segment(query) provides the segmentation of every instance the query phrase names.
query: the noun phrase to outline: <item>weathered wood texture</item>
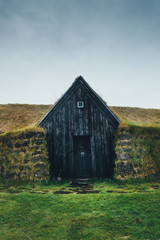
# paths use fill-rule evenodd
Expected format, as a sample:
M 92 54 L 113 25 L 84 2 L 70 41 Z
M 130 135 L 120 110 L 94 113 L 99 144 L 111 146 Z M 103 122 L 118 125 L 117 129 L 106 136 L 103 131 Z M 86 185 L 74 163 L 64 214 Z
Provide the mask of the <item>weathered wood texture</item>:
M 49 156 L 51 164 L 51 172 L 52 176 L 72 177 L 76 177 L 74 173 L 75 168 L 74 149 L 74 136 L 90 136 L 91 169 L 92 169 L 90 177 L 109 177 L 113 174 L 114 158 L 114 154 L 112 142 L 114 129 L 118 126 L 119 122 L 117 118 L 108 109 L 102 101 L 89 86 L 84 80 L 83 78 L 79 77 L 58 103 L 53 108 L 39 124 L 46 130 L 49 150 Z M 77 102 L 81 100 L 84 101 L 84 108 L 77 108 Z

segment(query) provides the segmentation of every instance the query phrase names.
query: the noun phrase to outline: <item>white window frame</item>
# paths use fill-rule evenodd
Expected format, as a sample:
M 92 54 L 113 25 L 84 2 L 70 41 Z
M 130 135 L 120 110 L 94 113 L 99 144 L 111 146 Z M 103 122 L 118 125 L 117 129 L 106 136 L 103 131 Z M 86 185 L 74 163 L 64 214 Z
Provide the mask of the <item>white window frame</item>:
M 84 108 L 84 101 L 77 101 L 77 108 Z

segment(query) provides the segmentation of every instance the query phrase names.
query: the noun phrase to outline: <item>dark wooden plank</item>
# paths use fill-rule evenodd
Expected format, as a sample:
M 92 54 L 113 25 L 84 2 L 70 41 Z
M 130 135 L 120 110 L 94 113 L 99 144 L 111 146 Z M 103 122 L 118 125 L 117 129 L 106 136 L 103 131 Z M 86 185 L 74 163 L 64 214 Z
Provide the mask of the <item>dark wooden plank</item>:
M 72 99 L 71 105 L 72 111 L 72 117 L 73 121 L 72 119 L 73 123 L 73 135 L 77 135 L 78 122 L 77 121 L 77 108 L 76 105 L 77 99 L 76 95 L 77 95 L 76 92 Z
M 69 174 L 71 178 L 73 175 L 73 170 L 74 168 L 73 163 L 74 165 L 73 158 L 73 134 L 75 130 L 75 124 L 74 119 L 75 109 L 76 111 L 75 106 L 75 102 L 73 100 L 75 99 L 75 95 L 71 100 L 70 102 L 69 115 L 69 134 L 68 132 L 69 138 L 69 146 L 68 150 L 69 158 Z
M 65 143 L 66 139 L 65 137 L 66 135 L 66 120 L 65 115 L 66 117 L 65 112 L 65 105 L 62 109 L 61 117 L 62 127 L 62 154 L 63 170 L 63 175 L 65 178 L 66 174 L 66 141 Z
M 100 129 L 101 135 L 101 153 L 102 157 L 101 164 L 103 174 L 102 174 L 104 178 L 106 175 L 106 167 L 105 163 L 106 159 L 105 153 L 104 138 L 104 131 L 103 116 L 101 112 L 100 115 L 100 127 L 101 131 Z
M 101 128 L 100 124 L 101 126 L 100 119 L 100 112 L 98 111 L 96 112 L 97 116 L 97 132 L 98 140 L 97 138 L 98 142 L 97 141 L 98 149 L 98 160 L 97 158 L 99 169 L 99 177 L 102 176 L 103 178 L 103 172 L 102 159 L 103 161 L 102 154 L 102 149 L 101 145 L 102 147 L 101 136 Z
M 95 177 L 96 177 L 96 166 L 95 151 L 96 153 L 95 146 L 95 131 L 94 126 L 95 128 L 94 121 L 94 112 L 92 104 L 91 107 L 91 119 L 92 125 L 91 123 L 92 129 L 91 128 L 92 134 L 90 140 L 91 138 L 91 149 L 92 165 L 92 176 Z
M 69 127 L 70 111 L 70 100 L 66 103 L 65 108 L 65 151 L 66 159 L 66 163 L 65 168 L 66 166 L 65 173 L 65 177 L 69 177 L 70 176 L 69 171 Z
M 99 152 L 98 139 L 98 131 L 99 129 L 97 127 L 97 112 L 95 111 L 95 107 L 93 104 L 93 118 L 94 134 L 94 138 L 95 142 L 94 140 L 95 148 L 95 156 L 96 172 L 96 176 L 98 177 L 100 176 L 99 161 L 99 154 L 98 156 Z
M 109 158 L 108 153 L 108 140 L 107 136 L 108 126 L 108 121 L 103 115 L 103 127 L 104 125 L 103 129 L 103 133 L 104 139 L 103 138 L 104 144 L 104 152 L 105 160 L 104 158 L 105 172 L 105 176 L 107 176 L 107 171 L 108 171 L 107 167 L 108 169 L 108 165 L 107 163 L 109 159 L 107 158 Z

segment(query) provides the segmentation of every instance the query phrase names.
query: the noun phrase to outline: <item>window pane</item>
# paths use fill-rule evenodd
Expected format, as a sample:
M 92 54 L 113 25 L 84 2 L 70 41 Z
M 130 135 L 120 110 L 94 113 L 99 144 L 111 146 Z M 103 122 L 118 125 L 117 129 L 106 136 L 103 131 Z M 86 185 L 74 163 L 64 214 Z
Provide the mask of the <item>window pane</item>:
M 78 101 L 77 103 L 77 107 L 80 108 L 84 108 L 84 102 L 82 101 Z

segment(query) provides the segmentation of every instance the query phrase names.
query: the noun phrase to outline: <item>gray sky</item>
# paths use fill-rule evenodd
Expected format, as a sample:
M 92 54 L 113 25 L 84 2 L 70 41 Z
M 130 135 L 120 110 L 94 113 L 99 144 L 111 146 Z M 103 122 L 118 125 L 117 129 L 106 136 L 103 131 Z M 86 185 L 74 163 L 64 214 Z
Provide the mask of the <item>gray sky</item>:
M 0 103 L 53 104 L 70 86 L 77 76 L 82 75 L 85 79 L 97 93 L 107 101 L 108 105 L 123 106 L 132 106 L 150 108 L 160 108 L 160 0 L 0 0 Z

